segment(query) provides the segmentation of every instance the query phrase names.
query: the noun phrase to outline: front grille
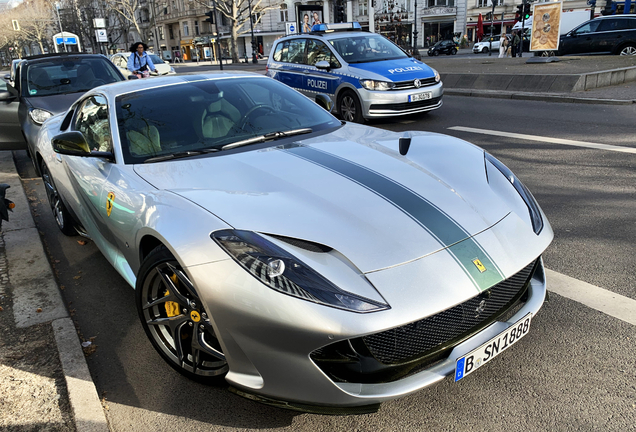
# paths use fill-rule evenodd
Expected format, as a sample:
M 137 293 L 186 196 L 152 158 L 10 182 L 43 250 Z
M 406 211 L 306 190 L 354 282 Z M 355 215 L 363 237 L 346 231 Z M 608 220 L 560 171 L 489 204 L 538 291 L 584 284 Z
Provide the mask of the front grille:
M 396 82 L 392 90 L 398 90 L 415 89 L 414 80 Z M 420 79 L 420 87 L 424 87 L 434 85 L 437 83 L 435 77 L 424 79 Z
M 414 102 L 401 103 L 393 104 L 375 104 L 370 106 L 370 111 L 377 110 L 405 111 L 420 108 L 437 105 L 443 97 L 440 96 L 438 97 L 426 100 Z
M 530 264 L 516 274 L 492 287 L 475 297 L 442 312 L 419 321 L 404 326 L 361 338 L 373 357 L 384 364 L 398 364 L 424 357 L 440 349 L 451 341 L 477 333 L 507 311 L 518 299 L 524 292 L 537 261 Z M 485 301 L 480 312 L 478 310 L 482 301 Z

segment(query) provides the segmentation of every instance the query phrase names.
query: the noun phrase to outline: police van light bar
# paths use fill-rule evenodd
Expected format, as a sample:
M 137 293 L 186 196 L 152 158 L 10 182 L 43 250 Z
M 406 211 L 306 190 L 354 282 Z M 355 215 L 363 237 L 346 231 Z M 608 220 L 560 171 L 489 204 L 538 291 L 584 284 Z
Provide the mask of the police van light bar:
M 312 32 L 326 32 L 341 31 L 358 30 L 362 30 L 361 25 L 357 22 L 347 22 L 345 23 L 318 24 L 317 24 L 312 27 Z

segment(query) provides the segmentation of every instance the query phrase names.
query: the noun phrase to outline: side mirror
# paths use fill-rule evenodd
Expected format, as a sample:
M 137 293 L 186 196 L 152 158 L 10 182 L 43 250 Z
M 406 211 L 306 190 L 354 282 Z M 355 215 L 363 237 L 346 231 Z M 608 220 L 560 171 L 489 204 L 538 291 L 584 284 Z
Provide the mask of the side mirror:
M 132 80 L 137 79 L 139 78 L 135 75 L 128 75 L 127 78 L 128 80 Z
M 315 65 L 315 67 L 321 70 L 324 70 L 329 71 L 331 68 L 331 66 L 329 62 L 324 60 L 320 61 L 318 61 Z
M 6 81 L 10 81 L 11 77 L 10 74 L 6 74 L 5 73 L 4 78 Z
M 317 94 L 315 98 L 316 103 L 329 112 L 331 112 L 333 107 L 333 104 L 331 98 L 325 94 Z
M 14 98 L 15 100 L 15 96 L 13 95 L 8 91 L 0 91 L 0 101 L 4 101 L 11 102 Z
M 83 134 L 77 131 L 71 131 L 56 136 L 52 138 L 51 142 L 53 149 L 56 153 L 73 156 L 94 157 L 106 158 L 111 161 L 114 161 L 114 156 L 112 152 L 105 152 L 91 151 L 89 146 Z

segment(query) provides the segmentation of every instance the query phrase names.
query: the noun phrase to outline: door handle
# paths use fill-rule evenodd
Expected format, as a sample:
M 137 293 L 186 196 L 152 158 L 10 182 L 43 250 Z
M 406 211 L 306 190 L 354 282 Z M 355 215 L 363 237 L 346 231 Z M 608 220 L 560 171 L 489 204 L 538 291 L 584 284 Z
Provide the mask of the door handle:
M 310 71 L 306 70 L 304 70 L 303 73 L 307 75 L 308 74 L 310 74 Z

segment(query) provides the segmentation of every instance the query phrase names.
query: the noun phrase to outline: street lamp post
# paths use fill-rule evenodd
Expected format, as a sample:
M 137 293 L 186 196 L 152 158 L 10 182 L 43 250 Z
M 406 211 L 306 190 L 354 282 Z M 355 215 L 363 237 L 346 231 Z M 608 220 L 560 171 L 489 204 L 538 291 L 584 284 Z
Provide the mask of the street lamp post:
M 59 10 L 59 4 L 57 3 L 56 2 L 55 6 L 57 14 L 58 22 L 60 27 L 61 37 L 62 35 L 62 40 L 65 52 L 68 52 L 66 44 L 63 30 L 60 17 Z
M 417 38 L 418 34 L 417 27 L 417 0 L 415 0 L 414 7 L 414 22 L 413 43 L 413 52 L 414 54 L 417 49 Z
M 221 50 L 220 37 L 220 33 L 218 29 L 218 20 L 216 4 L 216 0 L 214 0 L 213 3 L 214 18 L 214 22 L 216 34 L 216 38 L 218 50 L 218 54 L 219 60 L 220 70 L 223 70 L 223 62 Z
M 253 26 L 252 11 L 251 0 L 248 0 L 249 10 L 250 17 L 249 15 L 251 31 L 252 57 L 252 61 L 255 65 L 258 61 L 256 51 L 256 42 L 254 38 L 254 31 Z
M 490 28 L 489 49 L 488 55 L 491 56 L 492 54 L 492 45 L 493 33 L 494 17 L 494 13 L 496 4 L 496 0 L 491 0 L 492 4 L 491 19 Z

